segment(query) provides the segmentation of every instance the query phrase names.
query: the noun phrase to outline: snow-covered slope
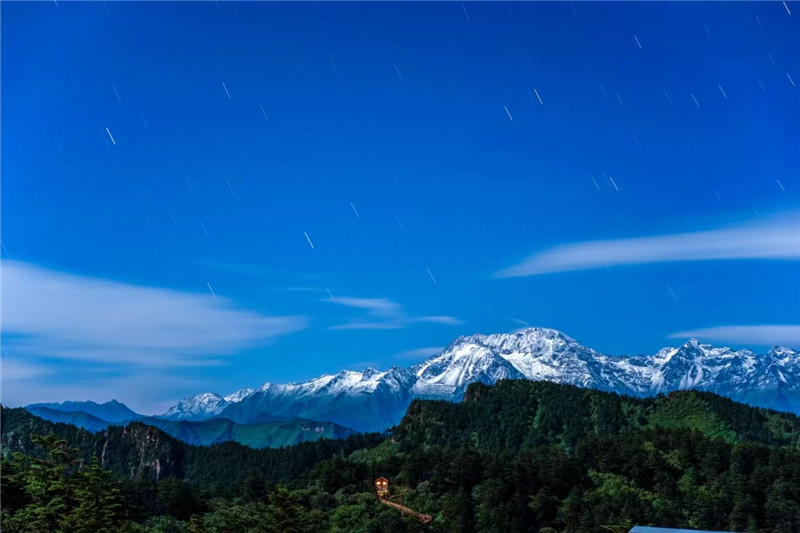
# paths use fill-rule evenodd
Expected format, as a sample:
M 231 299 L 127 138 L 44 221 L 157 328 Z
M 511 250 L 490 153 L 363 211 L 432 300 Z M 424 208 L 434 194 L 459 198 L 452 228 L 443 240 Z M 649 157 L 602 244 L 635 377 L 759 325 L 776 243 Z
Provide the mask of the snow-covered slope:
M 164 414 L 158 417 L 171 420 L 183 420 L 192 421 L 203 420 L 214 417 L 219 414 L 227 407 L 237 403 L 247 398 L 257 391 L 254 389 L 242 389 L 224 397 L 216 393 L 211 392 L 203 393 L 183 398 L 176 404 L 168 409 Z
M 211 392 L 183 399 L 163 416 L 175 419 L 199 419 L 221 416 L 242 423 L 264 422 L 269 420 L 299 418 L 332 422 L 361 431 L 385 429 L 399 421 L 411 400 L 416 397 L 458 400 L 469 384 L 475 382 L 492 383 L 500 379 L 520 379 L 543 380 L 639 396 L 647 396 L 675 390 L 691 388 L 713 392 L 754 405 L 800 413 L 800 354 L 788 348 L 776 347 L 764 354 L 715 347 L 692 340 L 679 347 L 665 348 L 653 355 L 619 356 L 604 355 L 584 346 L 561 332 L 543 328 L 529 328 L 513 333 L 457 337 L 442 353 L 408 369 L 393 367 L 388 370 L 343 371 L 301 383 L 279 384 L 267 383 L 257 390 L 245 389 L 225 398 Z
M 230 395 L 224 397 L 224 400 L 229 403 L 235 403 L 241 401 L 255 392 L 255 389 L 251 389 L 242 389 Z
M 183 398 L 175 405 L 169 408 L 170 409 L 160 417 L 172 420 L 203 420 L 214 416 L 218 414 L 228 405 L 228 401 L 218 394 L 211 392 L 207 392 Z
M 472 382 L 493 383 L 500 379 L 524 379 L 525 375 L 518 370 L 514 365 L 489 347 L 476 342 L 466 340 L 462 343 L 454 343 L 440 355 L 411 368 L 416 379 L 412 389 L 413 395 L 419 397 L 456 399 L 463 395 L 464 389 Z
M 412 398 L 410 390 L 414 382 L 414 376 L 409 370 L 397 367 L 384 371 L 369 369 L 359 372 L 346 370 L 334 375 L 326 375 L 303 383 L 277 384 L 267 383 L 249 397 L 224 409 L 219 415 L 241 423 L 262 422 L 277 419 L 303 418 L 320 421 L 330 421 L 359 431 L 384 429 L 394 424 L 401 418 Z

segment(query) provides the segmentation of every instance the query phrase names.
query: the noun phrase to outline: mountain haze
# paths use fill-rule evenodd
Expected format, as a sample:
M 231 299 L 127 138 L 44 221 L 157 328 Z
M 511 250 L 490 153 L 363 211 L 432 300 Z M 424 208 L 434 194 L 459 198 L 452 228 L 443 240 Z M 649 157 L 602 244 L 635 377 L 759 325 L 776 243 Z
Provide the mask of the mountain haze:
M 256 448 L 289 446 L 300 443 L 322 439 L 341 439 L 355 432 L 332 422 L 316 422 L 302 419 L 278 420 L 258 423 L 238 424 L 226 418 L 213 418 L 202 420 L 169 420 L 157 417 L 148 417 L 142 416 L 122 422 L 111 422 L 81 411 L 62 411 L 58 409 L 39 405 L 25 407 L 27 411 L 48 421 L 73 425 L 94 433 L 106 430 L 111 426 L 124 426 L 134 422 L 156 427 L 168 434 L 192 445 L 210 445 L 232 441 Z
M 115 400 L 111 400 L 102 404 L 91 401 L 66 401 L 58 403 L 40 403 L 28 405 L 27 408 L 46 408 L 62 412 L 82 412 L 107 422 L 116 423 L 137 419 L 146 416 L 135 412 L 122 403 Z

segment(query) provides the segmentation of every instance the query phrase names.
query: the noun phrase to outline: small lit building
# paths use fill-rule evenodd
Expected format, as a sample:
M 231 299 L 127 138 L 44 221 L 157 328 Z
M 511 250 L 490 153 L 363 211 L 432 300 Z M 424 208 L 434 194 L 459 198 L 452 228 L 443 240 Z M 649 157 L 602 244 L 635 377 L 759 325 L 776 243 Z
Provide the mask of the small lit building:
M 379 498 L 384 498 L 388 496 L 389 487 L 387 478 L 380 477 L 375 480 L 375 486 L 377 494 Z

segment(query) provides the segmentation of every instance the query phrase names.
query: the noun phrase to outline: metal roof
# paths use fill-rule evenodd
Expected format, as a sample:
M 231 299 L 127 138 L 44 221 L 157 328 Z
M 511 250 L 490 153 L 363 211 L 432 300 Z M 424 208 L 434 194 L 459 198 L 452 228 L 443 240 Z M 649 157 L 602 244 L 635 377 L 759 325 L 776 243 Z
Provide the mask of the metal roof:
M 712 531 L 705 529 L 677 529 L 673 527 L 661 527 L 639 526 L 634 526 L 629 533 L 734 533 L 731 531 Z

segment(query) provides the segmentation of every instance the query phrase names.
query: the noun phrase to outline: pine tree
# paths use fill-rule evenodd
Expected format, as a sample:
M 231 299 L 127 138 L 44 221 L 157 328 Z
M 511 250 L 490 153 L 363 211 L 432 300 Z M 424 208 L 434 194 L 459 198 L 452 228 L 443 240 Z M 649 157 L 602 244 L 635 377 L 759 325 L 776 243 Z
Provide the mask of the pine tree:
M 60 440 L 53 434 L 45 436 L 31 435 L 32 441 L 45 450 L 44 458 L 32 458 L 18 452 L 14 454 L 14 462 L 22 466 L 10 481 L 22 487 L 31 503 L 14 513 L 4 517 L 4 530 L 11 532 L 51 532 L 64 531 L 63 521 L 75 504 L 68 476 L 78 465 L 77 451 L 69 448 L 65 440 Z
M 121 522 L 122 514 L 122 501 L 120 485 L 113 477 L 112 473 L 102 469 L 96 456 L 88 468 L 70 480 L 73 492 L 73 499 L 76 505 L 65 518 L 64 523 L 65 529 L 77 533 L 108 533 L 116 531 Z

